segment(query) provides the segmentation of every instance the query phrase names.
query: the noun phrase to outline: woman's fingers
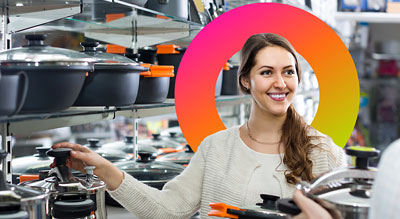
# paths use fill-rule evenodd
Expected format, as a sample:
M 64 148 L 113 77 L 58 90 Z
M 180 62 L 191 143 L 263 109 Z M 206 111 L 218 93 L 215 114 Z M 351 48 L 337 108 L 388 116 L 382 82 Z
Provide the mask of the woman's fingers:
M 298 190 L 295 190 L 293 198 L 298 207 L 302 210 L 301 214 L 295 217 L 296 218 L 300 218 L 319 219 L 332 219 L 332 218 L 328 211 L 312 200 L 303 195 L 303 193 Z
M 90 148 L 89 150 L 88 148 L 78 144 L 75 144 L 67 142 L 63 142 L 55 144 L 51 147 L 54 149 L 61 148 L 70 148 L 74 150 L 74 151 L 89 152 L 90 152 Z

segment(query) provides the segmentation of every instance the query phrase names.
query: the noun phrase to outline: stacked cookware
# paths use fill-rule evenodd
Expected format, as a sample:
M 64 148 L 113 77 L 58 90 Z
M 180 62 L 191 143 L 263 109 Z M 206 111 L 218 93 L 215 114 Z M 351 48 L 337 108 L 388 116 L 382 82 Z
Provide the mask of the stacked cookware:
M 106 218 L 105 197 L 105 183 L 99 180 L 93 174 L 94 167 L 90 166 L 85 166 L 86 177 L 74 177 L 71 172 L 70 168 L 66 166 L 67 159 L 72 149 L 66 148 L 59 148 L 46 152 L 50 156 L 55 157 L 55 167 L 48 171 L 42 171 L 38 180 L 27 181 L 19 184 L 19 186 L 44 190 L 49 196 L 46 205 L 45 216 L 39 218 L 79 218 L 90 219 L 94 218 L 99 219 Z

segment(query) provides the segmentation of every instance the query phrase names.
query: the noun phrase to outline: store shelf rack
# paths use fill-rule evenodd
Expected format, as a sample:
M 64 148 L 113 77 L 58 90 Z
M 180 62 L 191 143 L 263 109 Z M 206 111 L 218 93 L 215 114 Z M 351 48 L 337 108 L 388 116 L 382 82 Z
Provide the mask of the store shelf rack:
M 395 14 L 380 12 L 337 12 L 335 16 L 335 19 L 339 21 L 339 20 L 354 21 L 358 22 L 379 23 L 400 23 L 400 14 Z
M 24 114 L 7 117 L 0 117 L 0 123 L 7 123 L 9 132 L 16 134 L 28 134 L 34 132 L 51 129 L 62 127 L 84 124 L 98 121 L 114 119 L 117 116 L 123 116 L 135 119 L 175 113 L 175 108 L 174 99 L 167 99 L 166 102 L 158 104 L 144 104 L 121 107 L 72 107 L 64 111 L 52 113 L 34 114 Z M 250 103 L 251 99 L 249 96 L 220 96 L 215 99 L 216 105 L 218 107 L 246 103 Z

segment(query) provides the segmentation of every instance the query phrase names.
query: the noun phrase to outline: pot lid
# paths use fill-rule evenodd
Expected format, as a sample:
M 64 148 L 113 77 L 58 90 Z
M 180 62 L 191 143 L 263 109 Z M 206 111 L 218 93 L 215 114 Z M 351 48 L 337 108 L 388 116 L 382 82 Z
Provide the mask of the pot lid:
M 175 163 L 180 164 L 188 164 L 194 155 L 193 151 L 190 148 L 188 144 L 187 147 L 186 151 L 179 152 L 175 153 L 170 153 L 157 158 L 157 161 L 166 161 Z
M 165 138 L 163 137 L 159 134 L 153 134 L 151 139 L 144 139 L 139 141 L 139 143 L 143 144 L 150 145 L 158 149 L 167 148 L 172 148 L 178 150 L 184 150 L 185 146 L 175 141 L 168 139 L 170 138 Z
M 33 155 L 34 156 L 26 156 L 13 159 L 12 163 L 13 173 L 20 175 L 23 174 L 37 174 L 42 170 L 48 170 L 50 169 L 50 165 L 53 161 L 53 159 L 47 156 L 46 152 L 51 148 L 45 147 L 40 147 L 42 146 L 34 148 L 38 151 L 38 153 Z
M 131 158 L 131 156 L 123 151 L 116 149 L 115 149 L 108 147 L 104 147 L 100 144 L 100 140 L 98 139 L 87 139 L 88 143 L 89 144 L 83 145 L 86 147 L 95 152 L 106 159 L 112 162 L 130 160 Z
M 32 66 L 45 65 L 72 66 L 70 65 L 89 66 L 89 71 L 93 67 L 88 64 L 96 61 L 89 56 L 79 52 L 67 49 L 53 47 L 44 45 L 44 40 L 46 39 L 46 35 L 26 35 L 25 37 L 28 41 L 28 45 L 0 52 L 0 61 L 2 66 L 15 65 L 27 65 Z
M 168 162 L 154 161 L 150 153 L 139 153 L 140 158 L 136 161 L 131 161 L 119 162 L 115 163 L 115 166 L 131 175 L 137 179 L 141 181 L 150 181 L 165 180 L 169 180 L 180 174 L 184 170 L 184 166 Z
M 108 143 L 103 145 L 103 148 L 109 148 L 115 150 L 122 151 L 129 154 L 133 154 L 133 136 L 125 136 L 124 141 L 119 141 Z M 145 152 L 150 153 L 155 157 L 161 154 L 162 152 L 158 149 L 149 145 L 141 144 L 143 143 L 139 143 L 137 144 L 138 148 L 138 153 Z
M 115 68 L 118 68 L 118 70 L 123 71 L 129 70 L 141 72 L 142 71 L 146 71 L 149 69 L 138 65 L 140 64 L 124 56 L 115 54 L 107 53 L 101 51 L 97 51 L 96 48 L 99 44 L 98 42 L 84 42 L 80 45 L 85 49 L 81 52 L 95 59 L 95 70 L 106 70 L 111 68 L 111 69 L 115 70 Z
M 369 208 L 369 204 L 371 193 L 371 187 L 367 188 L 357 188 L 345 187 L 343 188 L 326 192 L 322 194 L 316 196 L 319 198 L 335 204 L 338 205 L 355 207 L 356 208 Z

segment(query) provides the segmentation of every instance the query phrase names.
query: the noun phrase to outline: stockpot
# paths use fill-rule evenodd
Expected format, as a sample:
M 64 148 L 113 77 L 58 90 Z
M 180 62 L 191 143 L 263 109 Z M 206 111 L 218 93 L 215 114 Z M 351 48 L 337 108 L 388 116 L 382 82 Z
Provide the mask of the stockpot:
M 356 157 L 356 163 L 355 167 L 347 168 L 340 168 L 326 174 L 314 180 L 310 184 L 306 182 L 302 182 L 297 185 L 297 189 L 298 189 L 305 193 L 308 197 L 312 199 L 329 211 L 334 218 L 355 219 L 368 219 L 368 211 L 370 206 L 369 201 L 372 194 L 371 188 L 377 171 L 376 169 L 368 166 L 368 159 L 379 155 L 380 151 L 373 148 L 361 147 L 353 147 L 346 147 L 346 154 Z M 277 202 L 279 210 L 295 215 L 301 212 L 300 210 L 291 199 L 282 199 Z
M 85 42 L 80 44 L 84 47 L 83 53 L 88 55 L 96 60 L 94 67 L 94 71 L 89 73 L 86 78 L 82 89 L 77 99 L 74 104 L 74 106 L 125 106 L 133 104 L 137 97 L 139 82 L 140 72 L 148 71 L 148 68 L 140 66 L 138 63 L 124 56 L 96 51 L 96 47 L 100 44 L 97 42 Z
M 0 52 L 0 69 L 3 75 L 16 74 L 21 71 L 25 72 L 29 81 L 29 85 L 27 93 L 21 112 L 28 113 L 52 112 L 66 109 L 72 105 L 78 96 L 84 82 L 86 73 L 92 71 L 94 59 L 84 54 L 71 50 L 52 47 L 44 45 L 45 35 L 26 35 L 25 37 L 28 41 L 28 45 Z
M 22 71 L 14 73 L 9 72 L 3 73 L 0 80 L 0 116 L 10 116 L 18 113 L 21 109 L 25 101 L 28 89 L 28 78 L 26 73 Z
M 105 183 L 101 181 L 93 175 L 94 166 L 85 166 L 86 177 L 76 177 L 71 174 L 71 169 L 66 166 L 66 161 L 72 149 L 66 148 L 59 148 L 46 152 L 50 156 L 55 157 L 55 167 L 48 171 L 42 171 L 39 180 L 28 181 L 18 184 L 35 188 L 44 189 L 48 192 L 49 196 L 46 215 L 51 218 L 79 218 L 90 219 L 94 218 L 99 219 L 106 219 L 105 196 Z

